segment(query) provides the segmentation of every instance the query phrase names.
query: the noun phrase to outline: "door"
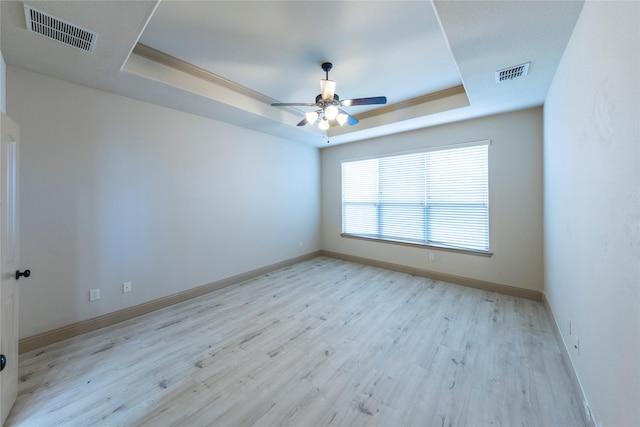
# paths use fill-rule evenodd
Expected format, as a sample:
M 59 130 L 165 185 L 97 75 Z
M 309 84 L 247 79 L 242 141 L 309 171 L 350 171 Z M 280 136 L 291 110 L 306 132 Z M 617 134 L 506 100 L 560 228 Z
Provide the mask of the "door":
M 0 377 L 0 424 L 3 424 L 16 398 L 18 386 L 18 282 L 16 272 L 19 267 L 18 206 L 18 152 L 19 128 L 13 120 L 2 114 L 1 120 L 0 177 L 0 217 L 0 354 L 2 355 Z

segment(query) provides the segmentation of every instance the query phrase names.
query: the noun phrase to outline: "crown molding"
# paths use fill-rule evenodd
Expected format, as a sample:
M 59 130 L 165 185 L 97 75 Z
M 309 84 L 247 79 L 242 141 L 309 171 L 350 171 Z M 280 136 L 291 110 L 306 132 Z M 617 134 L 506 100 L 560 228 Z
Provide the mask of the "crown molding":
M 190 75 L 230 90 L 255 100 L 269 104 L 277 101 L 260 93 L 211 72 L 207 70 L 148 46 L 137 42 L 132 53 L 168 67 L 173 68 Z

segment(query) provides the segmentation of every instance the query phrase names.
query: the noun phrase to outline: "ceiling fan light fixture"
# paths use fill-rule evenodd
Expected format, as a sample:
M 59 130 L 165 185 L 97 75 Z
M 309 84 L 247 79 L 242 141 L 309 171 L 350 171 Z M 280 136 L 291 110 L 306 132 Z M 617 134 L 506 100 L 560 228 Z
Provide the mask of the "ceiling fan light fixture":
M 339 113 L 336 118 L 336 121 L 342 126 L 346 123 L 348 119 L 348 115 L 345 113 Z
M 306 119 L 309 124 L 311 124 L 315 123 L 319 116 L 319 114 L 317 111 L 313 111 L 311 112 L 307 112 L 305 115 Z
M 318 126 L 321 130 L 325 130 L 329 129 L 330 125 L 329 122 L 325 116 L 320 122 L 318 125 Z
M 330 105 L 325 108 L 324 113 L 325 117 L 330 121 L 334 120 L 338 117 L 339 112 L 338 108 L 334 105 Z

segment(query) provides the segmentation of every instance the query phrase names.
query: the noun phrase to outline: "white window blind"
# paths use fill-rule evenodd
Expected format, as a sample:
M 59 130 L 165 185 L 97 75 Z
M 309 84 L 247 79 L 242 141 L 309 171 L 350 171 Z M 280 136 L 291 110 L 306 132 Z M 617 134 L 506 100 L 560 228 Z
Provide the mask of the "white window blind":
M 488 161 L 488 140 L 461 147 L 364 160 L 342 162 L 342 234 L 362 237 L 486 252 L 489 250 Z

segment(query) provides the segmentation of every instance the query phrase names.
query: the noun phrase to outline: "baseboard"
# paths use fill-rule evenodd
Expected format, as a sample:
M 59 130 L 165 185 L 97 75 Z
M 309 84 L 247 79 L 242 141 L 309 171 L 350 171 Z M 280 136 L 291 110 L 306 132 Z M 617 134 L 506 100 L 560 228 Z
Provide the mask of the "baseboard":
M 522 298 L 538 301 L 542 301 L 542 292 L 521 288 L 475 279 L 443 273 L 381 261 L 339 253 L 324 250 L 320 250 L 321 255 L 344 260 L 410 274 L 428 278 L 457 284 L 465 286 Z
M 23 353 L 57 342 L 121 322 L 160 309 L 239 283 L 294 264 L 312 259 L 320 255 L 320 251 L 311 253 L 267 266 L 197 287 L 171 295 L 134 306 L 58 328 L 19 340 L 19 353 Z
M 21 339 L 19 343 L 19 352 L 23 353 L 57 342 L 105 327 L 173 305 L 259 276 L 281 268 L 314 258 L 320 255 L 387 269 L 458 284 L 475 288 L 538 301 L 542 301 L 542 292 L 535 291 L 458 276 L 452 275 L 354 256 L 329 251 L 321 250 L 224 279 L 151 301 L 65 326 L 32 336 Z
M 543 292 L 542 297 L 542 301 L 549 319 L 560 350 L 562 359 L 569 374 L 575 393 L 581 400 L 583 407 L 583 411 L 582 413 L 585 421 L 589 427 L 597 427 L 595 421 L 578 376 L 569 354 L 569 350 L 561 334 L 560 329 L 546 297 Z

